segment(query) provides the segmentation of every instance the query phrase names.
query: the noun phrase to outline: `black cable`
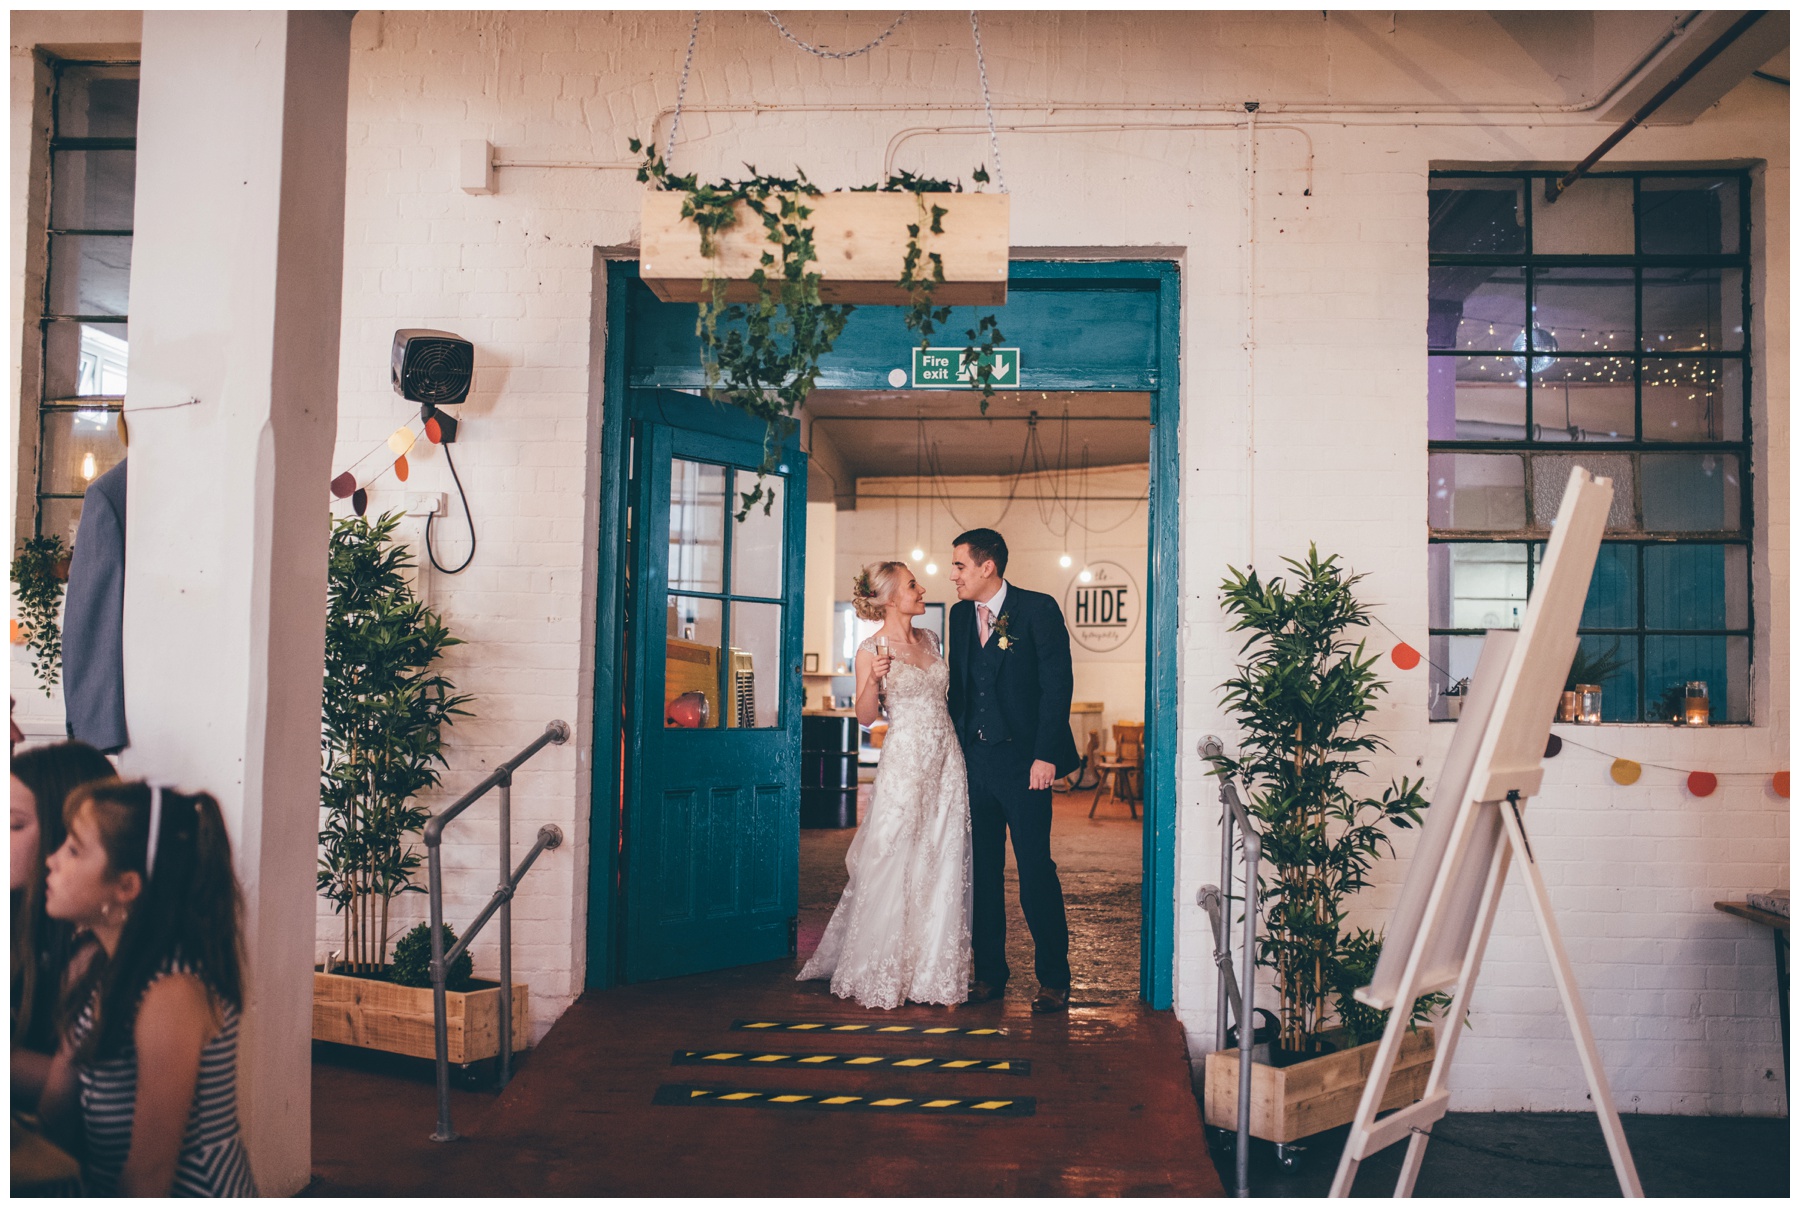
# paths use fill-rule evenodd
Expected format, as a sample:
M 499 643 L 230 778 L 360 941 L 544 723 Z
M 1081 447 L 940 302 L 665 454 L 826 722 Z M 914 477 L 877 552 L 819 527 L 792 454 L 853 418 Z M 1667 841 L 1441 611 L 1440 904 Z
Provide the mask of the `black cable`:
M 471 548 L 465 561 L 455 569 L 447 569 L 437 561 L 431 542 L 431 529 L 435 513 L 427 515 L 424 543 L 430 564 L 434 569 L 446 574 L 456 574 L 466 569 L 472 561 L 476 548 L 476 538 L 470 509 L 466 494 L 456 470 L 451 452 L 451 445 L 445 444 L 442 448 L 463 504 L 470 538 Z

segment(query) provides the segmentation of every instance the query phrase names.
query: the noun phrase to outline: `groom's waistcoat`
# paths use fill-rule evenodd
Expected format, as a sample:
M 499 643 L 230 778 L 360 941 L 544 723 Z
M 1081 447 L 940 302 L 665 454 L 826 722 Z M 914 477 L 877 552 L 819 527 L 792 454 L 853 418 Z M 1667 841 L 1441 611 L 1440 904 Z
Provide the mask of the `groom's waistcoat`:
M 1011 736 L 1000 706 L 998 682 L 1005 653 L 1000 647 L 998 635 L 992 635 L 985 646 L 977 644 L 973 649 L 970 671 L 970 702 L 967 739 L 986 745 L 994 745 L 1007 741 Z

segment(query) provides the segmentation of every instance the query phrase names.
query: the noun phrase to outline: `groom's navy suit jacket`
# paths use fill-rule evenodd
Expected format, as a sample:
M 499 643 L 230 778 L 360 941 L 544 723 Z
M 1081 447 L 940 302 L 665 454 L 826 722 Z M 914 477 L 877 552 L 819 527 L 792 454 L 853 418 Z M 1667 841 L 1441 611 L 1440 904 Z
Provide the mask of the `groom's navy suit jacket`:
M 997 649 L 999 618 L 985 650 L 980 646 L 974 602 L 959 600 L 949 612 L 950 666 L 949 710 L 966 751 L 974 739 L 972 723 L 974 686 L 971 674 L 976 657 L 997 659 L 995 690 L 1013 749 L 1053 765 L 1059 778 L 1072 772 L 1082 763 L 1069 725 L 1073 683 L 1069 635 L 1059 607 L 1053 597 L 1008 583 L 1002 609 L 1009 646 Z

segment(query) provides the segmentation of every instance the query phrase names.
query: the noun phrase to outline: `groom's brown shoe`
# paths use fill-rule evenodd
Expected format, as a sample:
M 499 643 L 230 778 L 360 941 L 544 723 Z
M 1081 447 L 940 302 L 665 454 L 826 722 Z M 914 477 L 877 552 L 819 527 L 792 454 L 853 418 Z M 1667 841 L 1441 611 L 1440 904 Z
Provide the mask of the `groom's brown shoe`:
M 970 984 L 965 1002 L 969 1004 L 975 1004 L 1000 999 L 1004 992 L 1004 982 L 998 985 L 979 980 Z
M 1031 1006 L 1032 1013 L 1046 1014 L 1067 1011 L 1069 990 L 1045 986 L 1040 989 Z

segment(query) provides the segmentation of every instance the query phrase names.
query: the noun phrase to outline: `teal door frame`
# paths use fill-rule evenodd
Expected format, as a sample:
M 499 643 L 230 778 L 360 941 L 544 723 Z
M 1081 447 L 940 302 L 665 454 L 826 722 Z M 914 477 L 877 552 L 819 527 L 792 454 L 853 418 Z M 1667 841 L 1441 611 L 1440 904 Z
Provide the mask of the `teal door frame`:
M 1000 315 L 1010 343 L 1021 346 L 1028 389 L 1147 392 L 1151 400 L 1144 830 L 1144 866 L 1140 963 L 1142 998 L 1156 1009 L 1171 1007 L 1174 979 L 1175 861 L 1181 472 L 1179 461 L 1180 380 L 1179 267 L 1166 259 L 1100 261 L 1015 261 L 1011 267 L 1008 305 Z M 622 621 L 624 615 L 631 391 L 646 388 L 694 389 L 704 384 L 694 329 L 694 307 L 660 303 L 640 282 L 636 262 L 607 261 L 596 636 L 586 986 L 597 989 L 618 983 L 623 940 L 618 892 L 623 723 L 628 671 Z M 820 388 L 890 390 L 886 376 L 911 342 L 895 308 L 869 307 L 855 311 L 821 373 Z M 960 331 L 971 308 L 958 308 L 945 330 Z

